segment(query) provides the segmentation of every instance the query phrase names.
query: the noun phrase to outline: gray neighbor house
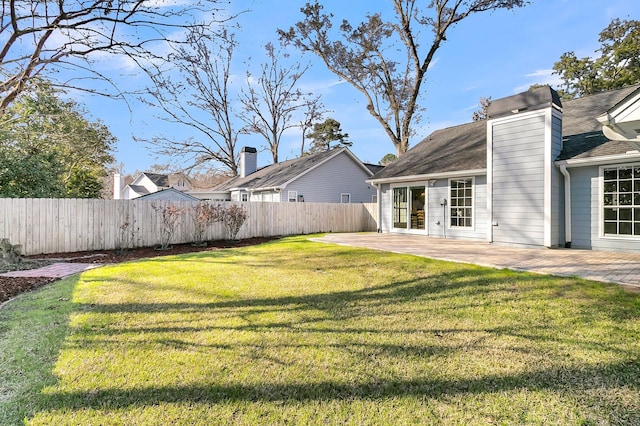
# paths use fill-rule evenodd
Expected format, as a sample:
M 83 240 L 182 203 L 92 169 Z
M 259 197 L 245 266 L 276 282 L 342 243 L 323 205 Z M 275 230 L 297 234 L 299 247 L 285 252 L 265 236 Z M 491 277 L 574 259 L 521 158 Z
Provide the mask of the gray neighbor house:
M 637 85 L 562 102 L 555 91 L 548 86 L 494 101 L 490 104 L 487 121 L 473 122 L 436 131 L 405 154 L 374 175 L 369 181 L 378 191 L 378 231 L 427 235 L 433 237 L 481 240 L 499 244 L 532 247 L 567 247 L 600 250 L 640 252 L 640 85 Z
M 257 150 L 252 147 L 244 147 L 240 154 L 240 174 L 219 186 L 213 191 L 222 194 L 228 194 L 228 199 L 232 201 L 265 202 L 303 202 L 326 203 L 370 203 L 376 201 L 377 191 L 368 181 L 382 166 L 363 164 L 348 148 L 339 148 L 321 152 L 259 168 L 257 168 Z

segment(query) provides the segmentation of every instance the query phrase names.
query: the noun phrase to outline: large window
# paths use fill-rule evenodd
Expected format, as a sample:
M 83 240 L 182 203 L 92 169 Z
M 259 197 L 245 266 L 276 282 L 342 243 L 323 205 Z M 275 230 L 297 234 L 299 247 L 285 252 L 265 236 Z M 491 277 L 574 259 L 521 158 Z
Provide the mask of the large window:
M 603 203 L 604 235 L 640 236 L 640 165 L 633 166 L 623 166 L 603 169 Z
M 408 203 L 407 190 L 406 186 L 401 188 L 393 188 L 393 228 L 407 228 L 407 219 Z
M 416 186 L 412 187 L 398 187 L 393 189 L 393 227 L 396 228 L 420 230 L 425 230 L 425 217 L 426 197 L 425 199 L 426 190 L 425 186 Z
M 473 186 L 473 179 L 468 178 L 466 179 L 454 179 L 450 180 L 450 223 L 451 227 L 473 227 L 473 194 L 472 190 Z

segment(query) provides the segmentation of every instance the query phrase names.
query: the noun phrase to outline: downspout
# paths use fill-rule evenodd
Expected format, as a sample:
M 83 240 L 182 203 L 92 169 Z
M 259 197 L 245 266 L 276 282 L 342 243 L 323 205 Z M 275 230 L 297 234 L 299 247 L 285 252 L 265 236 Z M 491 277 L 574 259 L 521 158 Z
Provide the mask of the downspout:
M 565 221 L 565 248 L 571 248 L 572 236 L 572 222 L 571 218 L 572 214 L 571 203 L 571 188 L 570 175 L 568 171 L 566 166 L 566 162 L 560 162 L 559 167 L 560 171 L 564 177 L 564 203 L 565 205 L 564 209 Z

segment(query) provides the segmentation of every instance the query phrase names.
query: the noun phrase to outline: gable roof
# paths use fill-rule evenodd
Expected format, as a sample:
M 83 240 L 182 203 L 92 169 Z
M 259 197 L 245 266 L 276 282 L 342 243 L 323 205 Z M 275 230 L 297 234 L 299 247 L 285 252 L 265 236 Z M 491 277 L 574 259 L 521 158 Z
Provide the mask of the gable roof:
M 150 179 L 156 186 L 161 187 L 169 187 L 169 180 L 168 175 L 164 174 L 160 174 L 145 172 L 141 174 L 143 175 Z
M 198 201 L 200 200 L 196 197 L 174 188 L 166 188 L 158 191 L 146 194 L 136 198 L 133 200 L 161 200 L 184 201 Z
M 487 131 L 487 121 L 478 121 L 451 127 L 435 131 L 399 158 L 374 175 L 372 180 L 390 180 L 415 176 L 420 176 L 469 171 L 476 171 L 486 169 Z M 600 93 L 573 100 L 565 101 L 562 108 L 563 116 L 563 150 L 557 160 L 573 158 L 586 158 L 606 155 L 625 154 L 631 146 L 626 142 L 608 140 L 602 132 L 602 125 L 597 118 L 636 90 L 640 90 L 640 84 L 620 89 Z M 553 95 L 549 95 L 544 91 L 530 99 L 516 95 L 506 98 L 504 102 L 497 100 L 498 106 L 493 113 L 499 115 L 512 112 L 509 108 L 517 109 L 519 103 L 529 109 L 534 108 L 541 103 L 547 105 L 559 103 Z
M 133 185 L 131 184 L 127 186 L 133 191 L 138 194 L 149 194 L 149 192 L 147 188 L 141 185 Z
M 291 182 L 342 153 L 348 155 L 369 177 L 374 174 L 346 148 L 340 148 L 321 152 L 298 158 L 266 166 L 243 178 L 239 177 L 235 177 L 215 188 L 217 190 L 225 190 L 242 189 L 251 190 L 268 189 L 285 186 Z

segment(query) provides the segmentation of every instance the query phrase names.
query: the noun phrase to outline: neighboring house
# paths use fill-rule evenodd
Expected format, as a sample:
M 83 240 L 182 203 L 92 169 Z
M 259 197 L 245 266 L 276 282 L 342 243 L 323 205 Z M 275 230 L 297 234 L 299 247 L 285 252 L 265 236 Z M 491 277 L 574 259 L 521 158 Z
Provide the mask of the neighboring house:
M 640 251 L 640 86 L 634 86 L 563 102 L 549 86 L 493 101 L 488 110 L 488 120 L 438 130 L 369 180 L 379 190 L 379 229 L 384 232 L 406 232 L 446 238 L 475 239 L 502 244 L 541 247 L 568 247 L 605 250 Z
M 146 194 L 136 198 L 136 200 L 155 201 L 155 200 L 170 201 L 199 201 L 200 199 L 188 193 L 179 190 L 174 188 L 166 188 L 158 191 Z
M 161 190 L 170 188 L 168 176 L 164 174 L 148 173 L 142 173 L 129 184 L 123 187 L 122 177 L 119 173 L 114 176 L 114 199 L 134 199 L 149 194 L 157 192 Z
M 257 149 L 249 147 L 242 148 L 240 163 L 240 175 L 215 188 L 219 192 L 224 191 L 230 194 L 230 199 L 234 201 L 298 202 L 351 203 L 375 202 L 376 192 L 375 188 L 365 181 L 373 176 L 374 172 L 364 164 L 346 148 L 335 149 L 317 153 L 307 156 L 274 164 L 257 169 Z

